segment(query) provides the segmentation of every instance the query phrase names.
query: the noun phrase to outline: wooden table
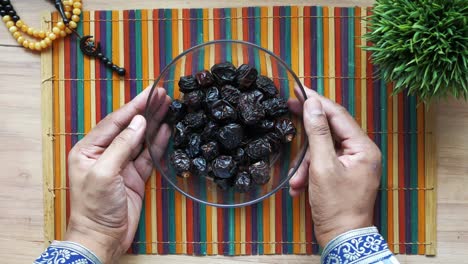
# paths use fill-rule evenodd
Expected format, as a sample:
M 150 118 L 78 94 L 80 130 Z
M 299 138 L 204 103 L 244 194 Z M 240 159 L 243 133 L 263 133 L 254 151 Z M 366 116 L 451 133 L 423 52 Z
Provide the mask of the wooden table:
M 2 166 L 0 174 L 0 258 L 2 263 L 29 263 L 43 251 L 43 223 L 42 180 L 40 98 L 40 56 L 26 51 L 18 46 L 4 27 L 0 25 L 0 120 L 4 120 L 0 126 L 0 162 Z M 451 99 L 435 105 L 437 157 L 438 167 L 438 228 L 438 256 L 430 258 L 419 256 L 397 256 L 402 263 L 468 263 L 468 177 L 468 103 Z M 344 0 L 329 1 L 321 0 L 312 1 L 298 0 L 269 1 L 191 0 L 177 0 L 163 1 L 143 0 L 139 1 L 117 0 L 111 1 L 83 0 L 85 8 L 89 10 L 106 9 L 130 9 L 173 7 L 222 7 L 256 5 L 286 5 L 290 4 L 303 5 L 371 5 L 371 0 L 360 1 Z M 154 256 L 125 256 L 121 263 L 239 263 L 319 263 L 319 257 L 303 256 L 271 256 L 221 257 Z M 53 9 L 52 5 L 39 0 L 11 0 L 20 15 L 28 24 L 37 28 L 40 24 L 40 11 Z

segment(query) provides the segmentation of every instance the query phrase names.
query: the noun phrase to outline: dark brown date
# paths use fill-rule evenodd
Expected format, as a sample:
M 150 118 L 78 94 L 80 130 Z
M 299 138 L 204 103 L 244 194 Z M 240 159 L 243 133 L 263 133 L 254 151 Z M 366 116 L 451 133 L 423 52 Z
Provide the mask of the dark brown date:
M 243 138 L 243 133 L 244 135 L 243 129 L 240 125 L 235 123 L 231 123 L 219 129 L 217 133 L 217 138 L 219 143 L 225 148 L 229 150 L 231 150 L 237 148 L 241 142 Z
M 240 90 L 246 90 L 252 86 L 252 85 L 256 80 L 258 75 L 258 71 L 250 66 L 246 64 L 242 64 L 237 70 L 237 74 L 236 79 Z
M 182 102 L 178 100 L 173 100 L 175 101 L 172 101 L 168 109 L 168 111 L 165 118 L 165 122 L 170 124 L 174 124 L 179 121 L 183 119 L 187 112 L 187 108 L 185 104 Z
M 194 158 L 200 155 L 201 153 L 201 136 L 198 134 L 194 134 L 196 133 L 189 135 L 189 140 L 187 144 L 186 152 L 187 154 L 190 158 Z
M 215 121 L 211 120 L 209 120 L 206 124 L 201 134 L 202 140 L 205 142 L 207 142 L 211 140 L 216 138 L 217 132 L 219 128 L 217 123 Z
M 201 111 L 193 113 L 191 113 L 187 114 L 184 119 L 183 121 L 185 126 L 189 129 L 192 130 L 197 130 L 203 128 L 207 121 L 207 118 L 205 114 Z
M 248 156 L 254 160 L 258 160 L 267 158 L 272 151 L 272 148 L 269 141 L 265 138 L 261 138 L 254 140 L 249 143 L 248 144 L 246 148 L 246 152 Z
M 195 176 L 206 176 L 208 173 L 208 168 L 206 160 L 203 158 L 199 157 L 192 160 L 192 171 Z
M 282 98 L 270 98 L 272 99 L 265 100 L 263 103 L 264 108 L 267 116 L 271 118 L 274 118 L 282 116 L 288 113 L 289 111 L 287 104 L 287 102 Z
M 249 172 L 255 184 L 262 185 L 266 183 L 270 180 L 270 171 L 269 164 L 266 162 L 262 160 L 255 163 L 249 166 Z
M 283 143 L 288 143 L 292 141 L 296 134 L 296 129 L 292 121 L 288 119 L 281 119 L 276 122 L 275 129 L 276 133 L 281 136 L 281 139 Z
M 248 172 L 242 171 L 244 172 L 239 172 L 236 177 L 234 184 L 234 187 L 237 192 L 244 193 L 250 191 L 252 188 L 253 187 L 252 180 Z
M 201 149 L 202 155 L 206 160 L 210 161 L 214 159 L 219 156 L 219 150 L 218 143 L 214 141 L 211 141 L 201 146 Z
M 212 74 L 214 78 L 219 85 L 231 84 L 234 83 L 237 73 L 235 66 L 231 63 L 229 62 L 225 62 L 223 63 L 219 63 L 212 66 L 211 71 Z
M 212 104 L 220 99 L 220 94 L 218 88 L 213 86 L 213 87 L 208 88 L 206 91 L 205 98 L 204 103 L 205 101 L 205 107 L 208 109 L 210 109 Z
M 180 77 L 178 84 L 181 92 L 186 93 L 194 91 L 198 89 L 199 89 L 199 85 L 195 77 L 191 75 L 186 76 Z
M 174 130 L 174 146 L 177 147 L 181 147 L 185 146 L 188 142 L 189 135 L 187 134 L 189 133 L 188 128 L 182 123 L 184 122 L 179 122 L 175 125 Z
M 234 106 L 238 104 L 239 98 L 241 93 L 240 90 L 231 85 L 224 85 L 221 89 L 221 98 Z
M 218 157 L 212 162 L 212 170 L 215 176 L 219 178 L 224 178 L 222 179 L 230 178 L 234 176 L 237 170 L 237 167 L 235 162 L 231 156 L 227 156 L 223 155 Z
M 171 163 L 177 175 L 184 178 L 191 176 L 190 170 L 191 168 L 191 163 L 190 159 L 186 153 L 182 150 L 175 150 L 175 152 L 171 155 L 170 160 Z
M 261 75 L 262 76 L 257 77 L 256 81 L 256 85 L 257 89 L 258 89 L 268 97 L 275 97 L 278 93 L 278 91 L 273 81 L 269 78 L 265 76 Z
M 218 100 L 218 101 L 212 104 L 210 109 L 211 115 L 216 121 L 220 122 L 224 122 L 235 121 L 237 118 L 237 114 L 233 106 L 231 105 L 227 102 L 223 100 Z
M 184 94 L 182 100 L 173 100 L 163 121 L 173 125 L 173 145 L 175 149 L 170 156 L 169 160 L 177 175 L 181 177 L 188 177 L 192 175 L 212 181 L 222 190 L 232 189 L 238 192 L 249 192 L 256 185 L 266 184 L 270 179 L 270 156 L 280 150 L 282 146 L 292 141 L 296 134 L 296 129 L 292 121 L 284 117 L 289 113 L 286 100 L 280 96 L 273 80 L 266 76 L 259 75 L 259 71 L 250 65 L 244 64 L 236 68 L 231 62 L 224 62 L 213 65 L 210 70 L 203 70 L 195 74 L 181 77 L 178 82 L 180 91 Z
M 209 71 L 205 70 L 198 72 L 195 76 L 196 80 L 200 87 L 205 88 L 209 87 L 213 85 L 215 81 L 212 75 Z
M 261 102 L 263 99 L 263 95 L 259 90 L 254 90 L 254 91 L 241 94 L 239 99 L 238 110 L 240 114 L 240 117 L 243 123 L 247 125 L 253 125 L 261 121 L 265 116 L 265 110 Z
M 183 98 L 185 103 L 188 107 L 190 109 L 193 111 L 195 110 L 199 110 L 201 107 L 204 100 L 205 96 L 204 92 L 201 90 L 197 90 L 187 93 L 185 93 Z

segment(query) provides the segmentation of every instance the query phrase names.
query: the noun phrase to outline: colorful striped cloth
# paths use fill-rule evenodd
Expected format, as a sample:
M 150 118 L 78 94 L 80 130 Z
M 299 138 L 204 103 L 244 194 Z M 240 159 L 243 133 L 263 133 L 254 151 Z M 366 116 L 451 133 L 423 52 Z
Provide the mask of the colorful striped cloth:
M 416 98 L 403 95 L 391 96 L 392 86 L 373 76 L 377 68 L 369 62 L 369 54 L 359 48 L 367 43 L 360 37 L 366 30 L 365 18 L 370 10 L 358 7 L 351 8 L 303 6 L 286 7 L 260 7 L 213 9 L 173 9 L 83 12 L 78 32 L 83 35 L 92 35 L 100 42 L 104 52 L 111 60 L 127 69 L 126 78 L 120 78 L 96 60 L 83 57 L 77 40 L 71 37 L 53 43 L 53 91 L 53 124 L 50 130 L 53 137 L 54 157 L 51 161 L 54 169 L 54 186 L 48 188 L 55 193 L 54 208 L 54 233 L 57 240 L 63 239 L 69 212 L 69 196 L 66 163 L 68 152 L 99 120 L 131 99 L 154 81 L 160 71 L 174 57 L 194 45 L 214 39 L 240 39 L 258 44 L 276 53 L 288 63 L 306 85 L 345 106 L 382 150 L 383 158 L 382 182 L 375 210 L 375 224 L 388 242 L 392 251 L 402 254 L 425 254 L 426 246 L 436 241 L 426 241 L 426 193 L 434 191 L 434 187 L 425 185 L 425 125 L 424 106 L 418 103 Z M 232 209 L 218 209 L 193 202 L 172 189 L 155 171 L 147 185 L 140 223 L 131 252 L 138 254 L 250 255 L 263 254 L 315 254 L 321 251 L 315 241 L 307 195 L 292 200 L 286 187 L 263 202 L 249 207 Z M 57 14 L 52 14 L 52 23 L 58 19 Z

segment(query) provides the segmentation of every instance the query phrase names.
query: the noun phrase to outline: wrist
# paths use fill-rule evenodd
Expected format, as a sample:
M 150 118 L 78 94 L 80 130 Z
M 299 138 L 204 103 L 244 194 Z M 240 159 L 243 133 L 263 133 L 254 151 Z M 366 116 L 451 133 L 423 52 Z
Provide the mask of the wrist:
M 67 231 L 65 235 L 65 240 L 68 241 L 77 243 L 85 247 L 95 254 L 103 264 L 111 263 L 115 263 L 122 253 L 120 246 L 120 241 L 110 236 L 89 228 L 79 225 L 77 225 L 70 221 Z
M 343 221 L 336 221 L 334 225 L 331 227 L 316 225 L 315 228 L 315 233 L 317 240 L 318 244 L 323 248 L 332 240 L 337 237 L 341 235 L 352 230 L 369 227 L 373 226 L 372 220 L 367 217 L 361 217 L 355 216 L 353 217 L 345 217 Z

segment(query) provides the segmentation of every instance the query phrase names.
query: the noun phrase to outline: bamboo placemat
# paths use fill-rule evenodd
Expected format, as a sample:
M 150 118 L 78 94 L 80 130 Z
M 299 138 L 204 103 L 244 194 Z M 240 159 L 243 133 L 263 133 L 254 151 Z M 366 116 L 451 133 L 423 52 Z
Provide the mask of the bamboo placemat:
M 99 120 L 128 101 L 154 81 L 160 71 L 172 58 L 193 45 L 215 39 L 239 39 L 256 43 L 280 55 L 294 70 L 305 84 L 346 107 L 382 150 L 383 158 L 382 182 L 375 209 L 375 223 L 395 253 L 435 255 L 436 249 L 434 151 L 431 116 L 415 97 L 402 95 L 391 96 L 392 86 L 374 77 L 376 67 L 369 62 L 369 54 L 358 48 L 367 44 L 361 37 L 366 30 L 366 17 L 370 9 L 358 7 L 353 8 L 300 6 L 286 7 L 257 7 L 214 9 L 173 9 L 83 12 L 78 32 L 96 37 L 109 58 L 128 69 L 125 79 L 114 75 L 97 61 L 82 56 L 74 37 L 54 42 L 52 51 L 42 53 L 42 96 L 45 215 L 45 242 L 63 238 L 69 213 L 69 192 L 67 174 L 67 153 Z M 131 251 L 138 254 L 208 254 L 245 255 L 266 254 L 315 254 L 321 251 L 315 241 L 308 202 L 306 194 L 292 200 L 286 187 L 264 202 L 249 207 L 234 209 L 219 209 L 195 203 L 170 188 L 158 173 L 154 172 L 147 184 L 141 220 Z M 50 29 L 51 22 L 58 19 L 56 14 L 44 16 L 43 28 Z

